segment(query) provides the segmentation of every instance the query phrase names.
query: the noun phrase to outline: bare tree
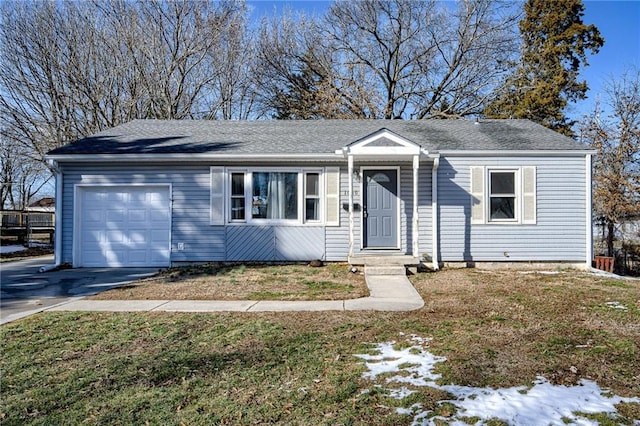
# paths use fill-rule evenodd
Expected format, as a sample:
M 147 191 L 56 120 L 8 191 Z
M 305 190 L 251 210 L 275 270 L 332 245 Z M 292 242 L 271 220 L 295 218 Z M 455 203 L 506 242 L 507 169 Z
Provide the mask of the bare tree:
M 212 74 L 212 80 L 207 88 L 210 93 L 208 97 L 210 105 L 205 105 L 206 111 L 206 118 L 217 119 L 238 119 L 243 120 L 260 117 L 257 111 L 257 99 L 258 93 L 256 82 L 258 75 L 258 68 L 256 58 L 256 39 L 249 25 L 248 14 L 244 5 L 240 3 L 226 24 L 224 30 L 220 31 L 218 42 L 214 49 L 210 50 L 208 60 L 214 65 L 215 70 Z
M 257 54 L 259 100 L 265 115 L 283 119 L 346 118 L 369 118 L 362 106 L 364 102 L 357 96 L 351 96 L 343 92 L 341 87 L 335 84 L 341 77 L 335 72 L 331 50 L 325 47 L 325 41 L 319 31 L 316 21 L 303 15 L 295 16 L 289 10 L 279 19 L 264 19 L 261 26 Z
M 324 16 L 318 19 L 288 19 L 280 23 L 272 22 L 263 27 L 263 68 L 268 71 L 268 82 L 277 82 L 268 99 L 279 105 L 290 103 L 304 107 L 307 103 L 316 110 L 294 114 L 301 118 L 311 118 L 341 111 L 354 118 L 424 118 L 462 116 L 481 112 L 494 88 L 501 83 L 517 52 L 515 24 L 520 11 L 512 3 L 481 0 L 464 0 L 455 4 L 425 0 L 416 1 L 396 0 L 364 0 L 355 2 L 334 2 Z M 322 107 L 315 102 L 325 101 Z
M 19 149 L 32 160 L 44 163 L 44 154 L 51 149 L 112 126 L 138 118 L 180 119 L 185 118 L 246 118 L 252 115 L 253 102 L 250 84 L 242 85 L 238 81 L 252 81 L 247 73 L 251 66 L 245 47 L 246 9 L 242 2 L 177 0 L 170 2 L 130 2 L 123 0 L 96 2 L 3 2 L 0 6 L 1 17 L 0 38 L 3 47 L 0 53 L 0 124 L 4 130 L 3 143 Z
M 0 135 L 0 209 L 24 210 L 32 200 L 48 183 L 52 177 L 47 167 L 39 160 L 28 154 L 26 147 L 12 143 L 11 139 L 6 137 L 6 132 L 4 128 Z
M 520 4 L 509 1 L 475 0 L 464 0 L 456 3 L 455 9 L 450 11 L 447 3 L 437 3 L 440 7 L 437 18 L 433 20 L 435 24 L 427 29 L 431 43 L 435 46 L 435 56 L 426 69 L 426 91 L 417 93 L 418 100 L 414 102 L 415 118 L 444 117 L 457 117 L 481 113 L 504 78 L 511 69 L 517 56 L 518 35 L 516 31 L 516 25 L 521 14 Z
M 607 247 L 609 256 L 613 256 L 613 247 L 615 226 L 625 220 L 636 220 L 640 215 L 640 70 L 627 71 L 618 79 L 613 79 L 607 84 L 605 108 L 601 110 L 597 104 L 593 113 L 582 120 L 580 130 L 583 140 L 598 152 L 594 159 L 593 176 L 593 196 L 595 213 L 603 219 L 607 229 Z

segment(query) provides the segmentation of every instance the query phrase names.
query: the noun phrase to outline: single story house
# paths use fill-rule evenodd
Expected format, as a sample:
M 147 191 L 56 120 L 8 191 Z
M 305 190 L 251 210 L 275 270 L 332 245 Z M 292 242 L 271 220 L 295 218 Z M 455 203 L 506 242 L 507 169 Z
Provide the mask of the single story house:
M 136 120 L 104 131 L 47 153 L 56 173 L 56 262 L 81 267 L 166 266 L 189 262 L 222 261 L 303 261 L 315 259 L 353 262 L 366 256 L 404 255 L 436 268 L 445 263 L 520 262 L 559 262 L 590 267 L 592 256 L 591 180 L 591 151 L 573 140 L 527 120 L 456 120 L 177 121 Z

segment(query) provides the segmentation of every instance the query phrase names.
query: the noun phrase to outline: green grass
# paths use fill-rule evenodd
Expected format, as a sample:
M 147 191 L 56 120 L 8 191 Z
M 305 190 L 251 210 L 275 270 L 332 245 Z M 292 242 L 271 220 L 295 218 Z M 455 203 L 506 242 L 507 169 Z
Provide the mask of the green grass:
M 242 424 L 287 422 L 304 423 L 313 417 L 320 424 L 340 424 L 380 422 L 378 405 L 388 399 L 382 395 L 360 393 L 363 386 L 360 377 L 364 367 L 351 356 L 356 347 L 353 341 L 343 342 L 339 333 L 331 335 L 311 330 L 304 331 L 270 318 L 217 315 L 89 314 L 70 313 L 41 315 L 2 328 L 2 424 L 163 424 Z M 397 424 L 402 418 L 388 413 L 387 424 Z M 359 324 L 356 329 L 362 331 L 363 325 Z
M 445 272 L 412 277 L 426 304 L 422 310 L 395 313 L 375 312 L 241 313 L 200 314 L 180 313 L 43 313 L 0 327 L 0 421 L 1 425 L 101 424 L 248 424 L 411 424 L 411 417 L 396 414 L 395 409 L 417 403 L 443 417 L 456 409 L 440 402 L 452 396 L 433 388 L 414 388 L 415 393 L 403 401 L 395 400 L 375 384 L 385 385 L 383 376 L 376 381 L 361 378 L 366 367 L 353 354 L 371 353 L 375 343 L 396 341 L 396 348 L 406 348 L 411 334 L 431 338 L 428 351 L 448 358 L 435 366 L 443 384 L 501 387 L 528 385 L 540 374 L 555 382 L 569 385 L 582 378 L 590 378 L 613 393 L 628 396 L 640 395 L 637 376 L 640 369 L 639 317 L 640 287 L 615 285 L 588 277 L 567 277 L 539 283 L 536 276 L 484 275 L 471 271 Z M 640 404 L 620 404 L 617 423 L 626 424 L 640 416 Z M 606 300 L 617 300 L 629 307 L 626 311 L 606 307 Z M 240 282 L 249 270 L 233 272 Z M 315 269 L 301 267 L 300 275 Z M 578 367 L 578 374 L 570 374 L 571 366 Z M 503 424 L 496 419 L 486 424 Z

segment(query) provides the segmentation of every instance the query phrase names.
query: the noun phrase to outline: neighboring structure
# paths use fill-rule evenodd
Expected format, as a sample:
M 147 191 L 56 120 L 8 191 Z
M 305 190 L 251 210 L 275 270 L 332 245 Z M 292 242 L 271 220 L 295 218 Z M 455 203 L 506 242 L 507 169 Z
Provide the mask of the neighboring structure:
M 55 199 L 52 197 L 44 197 L 30 204 L 25 210 L 31 212 L 42 212 L 55 213 Z
M 433 266 L 450 262 L 562 262 L 590 266 L 592 257 L 591 218 L 591 152 L 573 140 L 526 120 L 454 120 L 176 121 L 136 120 L 49 152 L 49 158 L 57 170 L 57 225 L 56 262 L 84 266 L 166 266 L 182 262 L 221 261 L 274 261 L 301 260 L 354 261 L 358 256 L 403 254 Z

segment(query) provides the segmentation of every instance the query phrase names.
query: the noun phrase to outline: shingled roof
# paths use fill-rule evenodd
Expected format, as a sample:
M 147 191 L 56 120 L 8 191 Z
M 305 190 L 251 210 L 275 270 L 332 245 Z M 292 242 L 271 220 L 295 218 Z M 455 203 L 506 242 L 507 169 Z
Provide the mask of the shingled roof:
M 49 152 L 50 156 L 69 156 L 95 154 L 214 154 L 249 155 L 253 156 L 285 154 L 289 155 L 330 154 L 381 129 L 385 128 L 419 145 L 430 152 L 451 151 L 527 151 L 531 150 L 568 151 L 579 151 L 587 148 L 572 139 L 527 120 L 481 120 L 477 122 L 460 119 L 456 120 L 324 120 L 302 121 L 223 121 L 197 120 L 135 120 L 82 139 Z

